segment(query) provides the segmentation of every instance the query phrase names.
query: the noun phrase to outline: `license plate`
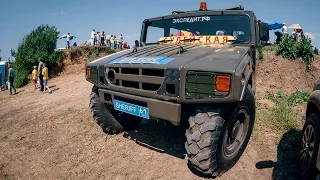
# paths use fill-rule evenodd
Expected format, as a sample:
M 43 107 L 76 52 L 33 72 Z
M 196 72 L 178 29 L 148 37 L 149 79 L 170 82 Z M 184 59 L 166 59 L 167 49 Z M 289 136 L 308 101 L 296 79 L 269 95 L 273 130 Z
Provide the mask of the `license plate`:
M 119 111 L 127 113 L 133 115 L 145 118 L 145 119 L 149 119 L 149 110 L 148 108 L 133 104 L 124 102 L 123 101 L 115 100 L 114 101 L 114 109 Z

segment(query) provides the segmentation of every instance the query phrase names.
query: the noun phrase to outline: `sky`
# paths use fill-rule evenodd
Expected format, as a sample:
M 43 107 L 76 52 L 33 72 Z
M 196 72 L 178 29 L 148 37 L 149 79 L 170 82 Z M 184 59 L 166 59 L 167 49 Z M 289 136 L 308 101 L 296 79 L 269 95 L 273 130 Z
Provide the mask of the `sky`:
M 0 46 L 2 59 L 7 60 L 10 56 L 10 48 L 16 49 L 23 36 L 29 33 L 39 25 L 44 24 L 57 26 L 60 36 L 69 32 L 76 37 L 78 45 L 89 39 L 92 29 L 103 31 L 107 34 L 123 35 L 125 41 L 130 44 L 134 44 L 134 40 L 139 40 L 142 22 L 146 18 L 168 15 L 174 10 L 198 10 L 201 0 L 163 0 L 159 1 L 151 0 L 121 0 L 117 1 L 103 0 L 67 0 L 2 0 L 0 8 Z M 313 45 L 320 48 L 320 22 L 317 15 L 319 14 L 320 1 L 311 0 L 297 1 L 284 0 L 280 1 L 274 0 L 263 1 L 251 0 L 239 0 L 235 1 L 219 0 L 207 0 L 207 5 L 208 9 L 220 9 L 233 7 L 239 5 L 243 5 L 245 9 L 252 10 L 261 21 L 267 20 L 281 22 L 285 22 L 287 26 L 295 23 L 301 25 L 307 35 L 313 39 Z M 57 48 L 63 48 L 65 45 L 65 39 L 59 39 Z M 270 32 L 270 40 L 274 40 L 273 32 Z

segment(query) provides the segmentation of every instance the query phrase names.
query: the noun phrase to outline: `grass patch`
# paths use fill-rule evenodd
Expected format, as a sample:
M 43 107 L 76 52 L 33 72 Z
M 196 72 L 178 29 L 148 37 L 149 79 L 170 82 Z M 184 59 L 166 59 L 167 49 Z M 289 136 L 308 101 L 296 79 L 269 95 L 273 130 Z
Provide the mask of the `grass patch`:
M 293 107 L 307 101 L 308 98 L 310 94 L 306 92 L 297 91 L 297 92 L 290 95 L 291 96 L 286 96 L 284 93 L 280 92 L 273 94 L 275 93 L 268 93 L 267 98 L 275 103 L 275 106 L 271 109 L 272 115 L 271 119 L 272 119 L 273 124 L 280 130 L 285 130 L 296 129 L 297 127 L 297 121 L 296 117 L 294 113 Z
M 262 134 L 264 135 L 269 133 L 272 134 L 276 134 L 291 130 L 297 130 L 297 118 L 294 112 L 294 107 L 302 103 L 306 102 L 309 96 L 309 93 L 299 91 L 295 93 L 288 96 L 281 92 L 275 93 L 269 93 L 266 98 L 268 100 L 272 103 L 272 106 L 267 108 L 263 107 L 259 104 L 257 106 L 257 110 L 255 127 L 254 136 L 255 139 L 261 139 L 258 137 Z
M 275 52 L 277 48 L 277 45 L 275 44 L 269 44 L 271 45 L 267 45 L 262 48 L 263 51 Z

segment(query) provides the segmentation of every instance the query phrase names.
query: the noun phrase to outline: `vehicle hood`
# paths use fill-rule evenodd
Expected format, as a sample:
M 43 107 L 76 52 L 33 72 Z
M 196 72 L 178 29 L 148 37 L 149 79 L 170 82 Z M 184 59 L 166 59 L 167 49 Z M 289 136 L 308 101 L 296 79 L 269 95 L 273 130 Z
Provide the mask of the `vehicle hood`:
M 184 44 L 162 44 L 160 45 L 151 45 L 140 47 L 136 49 L 131 49 L 122 51 L 96 60 L 88 64 L 90 66 L 98 66 L 103 65 L 103 66 L 126 67 L 138 67 L 142 66 L 146 68 L 181 68 L 201 70 L 211 69 L 236 69 L 242 59 L 249 49 L 249 47 L 235 46 L 231 44 L 219 45 Z

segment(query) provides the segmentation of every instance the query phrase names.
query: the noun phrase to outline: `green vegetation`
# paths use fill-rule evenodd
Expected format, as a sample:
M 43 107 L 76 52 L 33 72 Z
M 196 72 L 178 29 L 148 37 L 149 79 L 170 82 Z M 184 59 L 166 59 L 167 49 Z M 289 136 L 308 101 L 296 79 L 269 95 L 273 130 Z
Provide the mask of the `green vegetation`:
M 269 51 L 271 52 L 276 51 L 276 50 L 278 46 L 275 44 L 269 44 L 265 46 L 262 48 L 262 51 L 266 51 L 264 52 Z
M 108 47 L 93 47 L 89 46 L 79 47 L 73 47 L 69 49 L 63 50 L 56 50 L 56 48 L 59 32 L 55 26 L 41 25 L 35 29 L 25 36 L 23 38 L 16 51 L 11 48 L 11 55 L 16 58 L 14 65 L 13 65 L 16 73 L 15 84 L 16 87 L 21 87 L 27 84 L 29 80 L 28 80 L 27 76 L 32 72 L 33 66 L 38 65 L 38 58 L 40 58 L 48 65 L 49 69 L 60 69 L 54 67 L 60 66 L 62 61 L 67 57 L 73 62 L 78 60 L 80 57 L 89 61 L 101 57 L 101 55 L 104 55 L 116 52 L 116 50 L 111 49 Z
M 297 128 L 297 120 L 293 110 L 293 107 L 302 103 L 306 102 L 309 96 L 309 93 L 303 92 L 298 92 L 294 93 L 289 96 L 284 95 L 282 92 L 279 92 L 274 94 L 270 93 L 267 95 L 267 99 L 271 100 L 271 101 L 276 104 L 271 108 L 271 114 L 267 115 L 270 117 L 270 121 L 277 129 L 284 130 L 288 130 Z
M 264 55 L 262 51 L 260 54 L 259 52 L 259 62 L 262 62 L 264 58 Z
M 293 60 L 299 58 L 301 58 L 305 64 L 306 66 L 307 71 L 310 71 L 312 62 L 313 61 L 314 53 L 312 49 L 311 41 L 305 37 L 303 36 L 302 36 L 300 41 L 297 43 L 291 38 L 287 35 L 284 35 L 281 42 L 279 44 L 276 49 L 276 55 L 280 55 L 288 59 Z
M 52 67 L 56 65 L 60 61 L 64 58 L 64 54 L 60 52 L 55 51 L 56 46 L 59 33 L 56 27 L 47 25 L 39 26 L 27 35 L 23 37 L 22 41 L 18 47 L 17 52 L 11 51 L 11 54 L 15 56 L 16 59 L 15 64 L 16 73 L 15 84 L 16 87 L 21 87 L 28 82 L 27 76 L 31 73 L 34 65 L 38 65 L 37 59 L 42 57 L 43 62 L 47 63 L 48 67 Z
M 298 125 L 299 115 L 298 117 L 295 110 L 295 106 L 300 105 L 305 102 L 306 102 L 310 94 L 306 92 L 297 92 L 292 94 L 288 96 L 281 92 L 276 93 L 270 93 L 266 96 L 268 103 L 264 106 L 261 104 L 259 104 L 260 101 L 257 102 L 257 110 L 255 128 L 253 136 L 257 139 L 265 139 L 267 135 L 265 134 L 273 134 L 278 132 L 293 131 L 298 131 Z
M 67 58 L 69 58 L 72 62 L 77 61 L 78 58 L 83 58 L 89 61 L 101 57 L 101 56 L 114 53 L 118 51 L 105 46 L 82 46 L 78 47 L 72 47 L 69 49 L 60 50 L 60 52 L 63 52 Z

